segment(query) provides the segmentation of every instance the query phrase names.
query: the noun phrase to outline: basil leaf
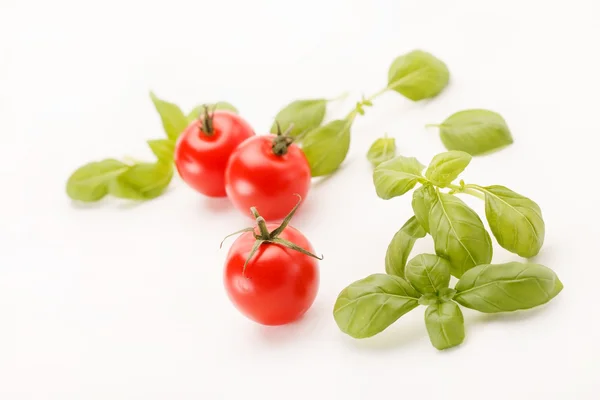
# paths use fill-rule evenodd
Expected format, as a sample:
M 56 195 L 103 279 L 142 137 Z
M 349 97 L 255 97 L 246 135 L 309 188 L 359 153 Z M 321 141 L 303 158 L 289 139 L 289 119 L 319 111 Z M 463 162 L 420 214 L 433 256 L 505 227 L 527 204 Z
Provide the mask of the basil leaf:
M 341 331 L 355 338 L 367 338 L 381 332 L 403 315 L 418 306 L 419 293 L 400 277 L 384 274 L 373 274 L 363 279 L 356 281 L 341 291 L 334 306 L 334 318 Z
M 183 131 L 188 125 L 188 121 L 186 117 L 178 106 L 172 103 L 160 99 L 152 92 L 150 92 L 150 96 L 156 109 L 159 114 L 165 131 L 169 139 L 176 140 Z
M 237 114 L 238 112 L 237 108 L 230 103 L 223 101 L 215 103 L 207 103 L 197 106 L 189 112 L 187 116 L 187 120 L 188 124 L 193 121 L 198 120 L 205 110 L 206 105 L 210 111 L 215 110 L 223 110 L 230 111 Z
M 448 152 L 440 153 L 434 157 L 425 173 L 425 177 L 437 186 L 444 187 L 456 179 L 459 175 L 469 164 L 472 158 L 470 154 L 460 151 L 450 151 Z
M 135 200 L 147 200 L 152 199 L 162 194 L 169 184 L 173 174 L 173 169 L 171 165 L 158 162 L 156 163 L 143 163 L 135 164 L 126 171 L 110 182 L 109 189 L 110 194 L 116 197 L 121 198 Z
M 429 228 L 434 241 L 436 254 L 450 261 L 452 266 L 451 274 L 459 278 L 468 270 L 477 265 L 489 263 L 492 257 L 493 251 L 490 237 L 478 215 L 460 199 L 455 196 L 435 191 L 436 198 L 429 215 Z
M 423 237 L 427 234 L 413 215 L 393 237 L 386 251 L 385 264 L 385 270 L 387 274 L 395 275 L 404 278 L 406 262 L 416 240 Z
M 480 109 L 472 109 L 458 112 L 447 118 L 443 123 L 439 125 L 440 133 L 440 137 L 445 147 L 449 150 L 458 150 L 466 152 L 472 155 L 480 155 L 496 151 L 513 143 L 513 137 L 504 119 L 498 114 L 492 111 Z
M 270 130 L 271 133 L 277 133 L 277 121 L 279 124 L 282 132 L 286 131 L 292 123 L 294 125 L 288 135 L 294 137 L 319 127 L 323 121 L 326 113 L 326 107 L 327 101 L 324 99 L 310 99 L 308 100 L 298 100 L 294 101 L 279 111 Z
M 409 283 L 422 294 L 436 294 L 449 286 L 451 265 L 448 261 L 436 255 L 430 254 L 421 254 L 411 259 L 406 266 L 405 271 L 405 276 Z
M 393 90 L 414 101 L 435 97 L 446 87 L 449 81 L 449 72 L 447 66 L 440 60 L 427 52 L 419 50 L 414 50 L 404 55 L 400 56 L 393 61 L 388 73 L 388 89 Z
M 345 159 L 349 149 L 350 141 L 350 127 L 353 121 L 341 120 L 335 120 L 323 126 L 317 128 L 309 132 L 302 140 L 302 149 L 307 158 L 311 169 L 311 173 L 313 177 L 327 175 L 335 171 Z
M 395 139 L 391 138 L 384 137 L 376 139 L 369 149 L 367 153 L 367 158 L 373 165 L 375 167 L 384 162 L 390 160 L 395 157 L 396 150 Z
M 463 315 L 458 305 L 453 302 L 442 302 L 444 303 L 431 305 L 425 310 L 425 322 L 431 343 L 437 350 L 442 350 L 456 346 L 462 343 L 465 337 L 464 320 Z
M 174 158 L 175 142 L 171 140 L 167 139 L 158 139 L 154 140 L 148 140 L 147 142 L 153 153 L 157 158 L 159 160 L 165 163 L 172 163 Z
M 455 288 L 458 292 L 453 299 L 463 306 L 486 313 L 505 312 L 532 308 L 548 302 L 562 290 L 562 284 L 554 272 L 543 265 L 530 263 L 509 262 L 502 264 L 488 264 L 480 265 L 466 272 L 461 278 Z
M 498 185 L 483 187 L 472 185 L 485 194 L 485 211 L 487 220 L 493 234 L 501 246 L 511 252 L 526 258 L 532 257 L 538 254 L 543 244 L 545 235 L 545 225 L 540 207 L 534 201 L 515 192 L 503 186 Z
M 377 194 L 381 199 L 390 199 L 394 197 L 403 195 L 414 187 L 419 180 L 423 178 L 421 173 L 425 166 L 420 163 L 415 157 L 409 157 L 399 156 L 377 166 L 374 171 L 373 178 Z
M 85 202 L 93 202 L 102 199 L 108 192 L 108 185 L 111 180 L 128 170 L 129 166 L 115 159 L 107 159 L 97 162 L 92 162 L 84 165 L 77 169 L 69 178 L 66 185 L 66 191 L 68 196 L 73 199 Z
M 436 197 L 435 193 L 435 189 L 430 185 L 426 184 L 417 189 L 413 192 L 412 207 L 416 217 L 420 224 L 426 232 L 429 232 L 429 214 L 434 202 Z

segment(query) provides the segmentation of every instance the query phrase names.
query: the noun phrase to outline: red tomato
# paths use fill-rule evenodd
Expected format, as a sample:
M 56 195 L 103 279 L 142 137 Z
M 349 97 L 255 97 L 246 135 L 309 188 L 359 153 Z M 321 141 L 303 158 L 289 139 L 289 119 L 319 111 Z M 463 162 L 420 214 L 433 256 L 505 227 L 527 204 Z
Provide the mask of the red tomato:
M 311 171 L 307 160 L 301 149 L 285 136 L 263 135 L 253 137 L 246 140 L 234 151 L 229 160 L 225 175 L 225 183 L 227 195 L 235 206 L 242 212 L 248 214 L 249 207 L 254 206 L 260 210 L 267 221 L 274 221 L 282 219 L 293 207 L 296 201 L 293 195 L 298 194 L 304 199 L 309 191 L 311 179 Z M 276 147 L 276 141 L 280 141 Z
M 319 273 L 318 264 L 311 245 L 302 233 L 285 222 L 280 234 L 274 235 L 276 224 L 266 224 L 261 216 L 258 220 L 263 229 L 251 229 L 237 238 L 230 249 L 225 263 L 224 280 L 226 290 L 230 299 L 239 311 L 252 320 L 265 325 L 280 325 L 292 322 L 300 318 L 313 305 L 319 286 Z M 264 242 L 253 252 L 253 247 L 258 240 L 269 240 L 273 242 Z M 291 218 L 295 208 L 288 217 Z
M 225 170 L 229 157 L 239 144 L 249 137 L 254 135 L 254 131 L 248 123 L 238 115 L 232 112 L 224 110 L 217 110 L 211 113 L 205 113 L 203 117 L 191 123 L 181 135 L 176 145 L 174 158 L 176 167 L 181 178 L 190 186 L 202 194 L 213 197 L 221 197 L 226 196 L 225 185 Z

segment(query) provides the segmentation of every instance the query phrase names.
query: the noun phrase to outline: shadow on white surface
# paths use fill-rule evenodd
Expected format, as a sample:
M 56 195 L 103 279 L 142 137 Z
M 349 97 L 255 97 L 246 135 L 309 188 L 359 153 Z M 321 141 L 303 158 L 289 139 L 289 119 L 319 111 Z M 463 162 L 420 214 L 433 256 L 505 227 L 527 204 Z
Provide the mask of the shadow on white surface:
M 201 207 L 211 213 L 221 213 L 230 211 L 233 207 L 233 206 L 229 199 L 226 197 L 213 198 L 199 195 L 201 196 Z
M 427 334 L 424 325 L 415 323 L 415 320 L 410 323 L 405 324 L 399 323 L 394 324 L 379 334 L 370 338 L 360 339 L 355 339 L 347 336 L 345 342 L 347 346 L 357 350 L 363 350 L 368 352 L 373 351 L 388 351 L 394 349 L 401 349 L 412 345 L 425 338 Z

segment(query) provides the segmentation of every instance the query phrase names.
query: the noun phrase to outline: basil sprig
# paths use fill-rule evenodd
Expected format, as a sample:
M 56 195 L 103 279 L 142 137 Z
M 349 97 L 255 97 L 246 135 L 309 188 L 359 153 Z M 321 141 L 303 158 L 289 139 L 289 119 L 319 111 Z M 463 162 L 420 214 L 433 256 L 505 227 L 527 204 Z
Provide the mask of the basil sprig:
M 237 109 L 229 103 L 223 102 L 197 106 L 186 115 L 176 104 L 161 99 L 151 92 L 150 97 L 158 113 L 166 135 L 165 139 L 148 140 L 147 143 L 156 158 L 155 162 L 126 162 L 110 158 L 85 164 L 74 171 L 68 179 L 66 185 L 66 193 L 73 200 L 84 202 L 97 202 L 109 194 L 117 198 L 140 201 L 153 199 L 164 193 L 169 185 L 174 174 L 174 151 L 176 142 L 179 136 L 192 121 L 196 120 L 207 106 L 212 110 L 217 109 L 228 110 L 237 113 Z
M 471 155 L 460 151 L 449 151 L 435 156 L 423 174 L 425 167 L 416 158 L 399 156 L 378 165 L 374 170 L 373 179 L 377 194 L 385 200 L 404 195 L 419 185 L 413 193 L 412 205 L 414 214 L 392 238 L 385 256 L 385 274 L 374 274 L 353 283 L 341 291 L 334 307 L 334 317 L 340 329 L 354 338 L 366 338 L 381 332 L 403 315 L 420 305 L 428 306 L 425 312 L 425 323 L 432 345 L 441 350 L 462 344 L 465 336 L 464 320 L 459 305 L 486 313 L 508 312 L 536 307 L 553 299 L 564 287 L 552 270 L 539 264 L 512 262 L 501 264 L 491 264 L 493 254 L 491 238 L 477 213 L 459 198 L 458 194 L 468 194 L 485 200 L 485 214 L 491 230 L 498 243 L 507 250 L 523 257 L 531 257 L 538 254 L 543 244 L 545 227 L 540 208 L 534 201 L 503 186 L 485 186 L 464 183 L 454 184 L 471 160 Z M 428 233 L 432 236 L 436 254 L 421 254 L 406 262 L 415 242 Z M 454 288 L 450 287 L 451 275 L 459 279 Z

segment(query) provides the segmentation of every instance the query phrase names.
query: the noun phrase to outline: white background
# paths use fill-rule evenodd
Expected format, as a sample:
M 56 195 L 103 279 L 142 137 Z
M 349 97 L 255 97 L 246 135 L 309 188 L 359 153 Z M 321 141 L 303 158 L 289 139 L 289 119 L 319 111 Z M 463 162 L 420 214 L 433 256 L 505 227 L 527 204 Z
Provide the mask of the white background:
M 598 296 L 600 222 L 597 198 L 600 70 L 600 6 L 598 1 L 413 1 L 383 0 L 223 1 L 44 1 L 0 0 L 0 365 L 0 398 L 4 400 L 41 399 L 346 399 L 417 398 L 478 399 L 598 399 L 600 363 Z M 149 89 L 189 110 L 198 103 L 222 100 L 233 102 L 258 133 L 267 131 L 277 110 L 295 98 L 333 97 L 350 90 L 347 102 L 332 103 L 327 118 L 343 117 L 362 94 L 370 94 L 385 86 L 388 66 L 396 56 L 416 48 L 430 51 L 448 64 L 452 83 L 436 100 L 413 103 L 395 93 L 386 93 L 354 124 L 351 151 L 339 173 L 314 185 L 294 223 L 326 257 L 321 266 L 321 286 L 316 302 L 300 323 L 276 328 L 260 327 L 241 316 L 228 301 L 222 285 L 222 265 L 227 249 L 219 250 L 220 238 L 251 223 L 225 201 L 202 198 L 177 179 L 167 194 L 151 202 L 135 206 L 109 201 L 88 208 L 73 205 L 64 193 L 65 180 L 76 167 L 91 160 L 127 156 L 152 159 L 144 140 L 163 136 L 161 125 L 148 96 Z M 438 122 L 457 110 L 477 107 L 493 109 L 506 117 L 516 143 L 499 153 L 474 159 L 463 176 L 467 182 L 505 185 L 536 200 L 543 209 L 547 232 L 545 245 L 535 261 L 555 269 L 566 288 L 551 304 L 529 312 L 492 316 L 465 312 L 467 338 L 460 347 L 440 353 L 429 344 L 420 307 L 378 336 L 360 342 L 340 333 L 332 317 L 332 306 L 339 291 L 350 282 L 383 269 L 385 249 L 393 234 L 411 214 L 410 196 L 383 201 L 374 194 L 370 166 L 364 156 L 370 143 L 385 132 L 396 138 L 400 153 L 426 162 L 443 149 L 436 131 L 423 125 Z M 433 252 L 431 239 L 419 241 L 414 252 Z M 494 262 L 519 259 L 501 249 L 496 249 Z M 466 200 L 483 214 L 479 200 Z

